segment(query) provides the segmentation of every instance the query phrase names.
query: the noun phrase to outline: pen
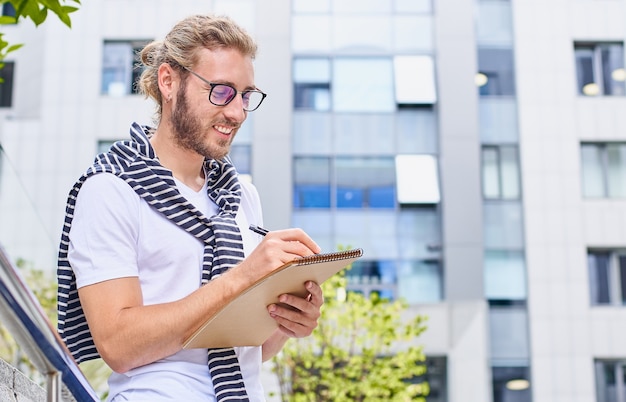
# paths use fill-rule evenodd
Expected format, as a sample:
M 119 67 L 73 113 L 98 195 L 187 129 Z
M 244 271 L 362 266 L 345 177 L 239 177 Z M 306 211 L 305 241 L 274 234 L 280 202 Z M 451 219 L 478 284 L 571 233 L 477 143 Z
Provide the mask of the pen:
M 260 235 L 264 236 L 269 232 L 268 230 L 256 225 L 250 225 L 249 228 L 252 231 Z

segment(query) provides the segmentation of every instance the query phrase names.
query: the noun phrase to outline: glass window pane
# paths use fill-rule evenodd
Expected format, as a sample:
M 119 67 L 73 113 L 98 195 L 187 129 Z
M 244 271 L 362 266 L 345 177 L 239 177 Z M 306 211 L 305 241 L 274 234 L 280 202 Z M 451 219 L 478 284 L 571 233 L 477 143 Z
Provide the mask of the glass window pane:
M 588 267 L 591 305 L 610 304 L 610 285 L 609 281 L 610 257 L 609 253 L 593 252 L 588 252 Z
M 299 83 L 316 83 L 329 84 L 331 76 L 330 71 L 330 60 L 327 58 L 296 58 L 293 62 L 293 81 Z
M 12 100 L 13 98 L 13 91 L 14 71 L 15 63 L 11 61 L 3 61 L 4 66 L 0 70 L 0 78 L 3 80 L 0 83 L 0 107 L 11 107 L 13 104 Z M 5 3 L 5 7 L 7 4 L 12 6 L 12 3 Z
M 532 393 L 530 383 L 530 375 L 528 367 L 507 367 L 501 366 L 499 367 L 492 367 L 493 393 L 493 402 L 532 402 Z
M 294 97 L 294 109 L 307 109 L 321 111 L 330 111 L 330 60 L 327 58 L 296 58 L 293 63 Z
M 335 16 L 332 20 L 333 28 L 332 45 L 334 50 L 361 49 L 365 47 L 369 49 L 387 50 L 391 49 L 392 37 L 392 21 L 388 15 L 382 15 L 354 16 L 354 14 L 350 16 Z
M 581 151 L 582 177 L 582 192 L 584 197 L 592 198 L 608 196 L 605 187 L 603 152 L 604 148 L 596 144 L 581 144 Z
M 608 44 L 601 47 L 601 56 L 603 72 L 603 86 L 605 95 L 612 95 L 621 96 L 625 95 L 624 78 L 625 80 L 623 45 L 621 44 Z
M 606 146 L 607 156 L 607 168 L 608 190 L 608 196 L 612 198 L 617 198 L 626 197 L 626 145 L 622 144 L 609 144 Z
M 330 166 L 328 158 L 315 157 L 317 158 L 295 158 L 294 163 L 294 208 L 330 208 Z
M 396 56 L 394 59 L 395 87 L 396 103 L 400 105 L 434 104 L 437 100 L 435 85 L 434 68 L 432 57 L 428 56 Z
M 121 96 L 139 92 L 135 84 L 144 68 L 138 66 L 139 58 L 138 54 L 149 41 L 139 40 L 131 41 L 105 41 L 103 47 L 102 84 L 102 94 L 113 96 Z
M 596 361 L 595 364 L 596 389 L 597 399 L 598 402 L 618 402 L 617 390 L 616 373 L 617 366 L 615 362 L 611 361 Z
M 396 146 L 394 153 L 433 154 L 438 154 L 438 145 L 437 124 L 434 110 L 430 108 L 421 108 L 419 109 L 408 109 L 400 110 L 394 114 L 396 135 Z
M 116 141 L 117 140 L 99 140 L 97 146 L 97 150 L 96 150 L 98 154 L 101 153 L 107 152 Z
M 294 109 L 303 110 L 328 111 L 331 109 L 330 100 L 330 84 L 312 84 L 294 83 Z
M 439 261 L 401 261 L 398 265 L 398 294 L 400 298 L 404 298 L 409 304 L 432 303 L 438 302 L 442 300 L 442 281 Z
M 483 196 L 488 199 L 499 199 L 501 194 L 500 189 L 500 181 L 498 157 L 498 152 L 496 147 L 483 147 L 482 152 L 482 156 Z
M 478 1 L 477 37 L 477 43 L 481 44 L 502 45 L 508 45 L 512 44 L 513 36 L 511 6 L 510 2 L 496 1 Z
M 1 15 L 11 17 L 15 17 L 16 15 L 16 11 L 15 6 L 11 3 L 7 2 L 2 5 Z
M 331 154 L 333 137 L 332 132 L 332 116 L 326 113 L 298 111 L 293 114 L 293 130 L 292 141 L 294 154 L 323 155 Z M 241 127 L 252 126 L 249 124 L 245 124 Z
M 524 244 L 522 220 L 522 211 L 520 203 L 516 202 L 490 202 L 484 203 L 483 210 L 485 244 L 485 248 L 490 249 L 518 250 L 523 248 Z
M 491 307 L 489 312 L 490 342 L 491 356 L 492 360 L 513 361 L 527 360 L 529 358 L 528 327 L 527 312 L 525 308 L 508 306 L 506 307 Z
M 130 93 L 131 89 L 133 62 L 134 58 L 133 49 L 130 43 L 122 42 L 105 42 L 103 48 L 102 81 L 102 94 L 114 96 L 122 96 Z
M 432 0 L 395 0 L 394 4 L 395 12 L 398 13 L 432 13 Z
M 434 47 L 434 40 L 433 15 L 398 15 L 393 18 L 393 50 L 396 52 L 412 52 L 429 53 L 433 51 Z
M 356 291 L 368 296 L 375 291 L 382 298 L 386 298 L 392 300 L 396 299 L 396 285 L 397 281 L 396 264 L 395 260 L 359 260 L 354 263 L 349 271 L 347 271 L 348 287 L 349 291 Z
M 250 145 L 245 145 L 233 144 L 230 151 L 229 155 L 233 163 L 237 170 L 240 175 L 251 175 L 252 155 L 252 150 Z
M 594 66 L 594 55 L 593 48 L 590 47 L 576 46 L 575 51 L 576 67 L 578 91 L 580 95 L 595 95 L 599 94 L 599 87 L 595 77 Z
M 318 209 L 301 209 L 299 210 L 294 210 L 292 216 L 292 227 L 296 227 L 301 228 L 307 232 L 323 250 L 332 251 L 337 249 L 337 243 L 333 235 L 332 226 L 332 214 L 329 209 L 324 210 Z
M 291 40 L 292 38 L 292 50 L 296 52 L 331 52 L 331 38 L 332 34 L 331 23 L 331 17 L 326 15 L 296 15 L 292 17 Z M 315 31 L 315 34 L 310 34 Z
M 396 155 L 397 196 L 399 204 L 431 204 L 438 203 L 440 198 L 437 159 L 434 155 Z
M 527 298 L 526 289 L 526 274 L 524 257 L 522 252 L 510 251 L 485 251 L 484 257 L 485 259 L 485 298 L 492 300 L 523 300 Z
M 401 209 L 394 218 L 397 222 L 397 230 L 396 241 L 398 245 L 399 255 L 400 259 L 440 260 L 441 256 L 441 246 L 442 242 L 441 231 L 441 217 L 436 207 L 428 207 Z
M 392 158 L 337 158 L 335 162 L 336 188 L 336 208 L 395 208 L 395 175 L 394 162 Z
M 520 199 L 520 189 L 518 160 L 517 147 L 512 147 L 502 146 L 500 149 L 500 161 L 502 192 L 502 199 Z
M 377 15 L 384 14 L 388 14 L 391 12 L 393 0 L 334 0 L 332 3 L 332 12 L 338 14 L 355 14 L 357 9 L 359 14 L 373 14 Z
M 626 305 L 626 255 L 620 255 L 618 259 L 619 267 L 619 282 L 621 294 L 621 301 L 622 305 Z
M 486 83 L 478 88 L 481 96 L 513 96 L 516 94 L 515 87 L 515 79 L 513 61 L 513 51 L 509 48 L 502 49 L 494 48 L 478 48 L 478 61 L 479 73 L 483 74 L 486 78 Z
M 333 69 L 332 92 L 332 99 L 333 107 L 336 112 L 391 112 L 395 110 L 395 105 L 393 91 L 392 68 L 392 61 L 388 58 L 339 58 L 334 60 Z
M 331 0 L 292 0 L 293 10 L 294 13 L 326 13 L 330 12 L 330 6 Z
M 396 239 L 397 227 L 396 214 L 394 210 L 388 209 L 354 209 L 343 208 L 334 210 L 334 215 L 333 228 L 335 236 L 335 248 L 337 245 L 348 246 L 357 246 L 367 250 L 367 258 L 381 260 L 394 260 L 399 258 L 399 247 Z
M 517 104 L 515 98 L 491 98 L 483 97 L 479 99 L 479 126 L 481 141 L 484 143 L 516 143 L 518 139 Z
M 393 135 L 381 135 L 381 133 L 393 133 L 394 114 L 388 113 L 338 113 L 333 115 L 333 150 L 335 154 L 352 155 L 393 155 L 395 150 L 395 139 Z

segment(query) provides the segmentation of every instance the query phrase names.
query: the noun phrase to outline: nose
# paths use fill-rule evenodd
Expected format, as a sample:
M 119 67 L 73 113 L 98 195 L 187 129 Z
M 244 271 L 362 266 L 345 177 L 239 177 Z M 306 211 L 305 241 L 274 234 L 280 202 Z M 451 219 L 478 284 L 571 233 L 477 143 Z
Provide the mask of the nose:
M 243 108 L 243 99 L 241 94 L 237 94 L 233 100 L 227 104 L 228 105 L 223 106 L 224 110 L 224 113 L 227 118 L 231 119 L 240 123 L 244 121 L 247 116 L 247 112 Z

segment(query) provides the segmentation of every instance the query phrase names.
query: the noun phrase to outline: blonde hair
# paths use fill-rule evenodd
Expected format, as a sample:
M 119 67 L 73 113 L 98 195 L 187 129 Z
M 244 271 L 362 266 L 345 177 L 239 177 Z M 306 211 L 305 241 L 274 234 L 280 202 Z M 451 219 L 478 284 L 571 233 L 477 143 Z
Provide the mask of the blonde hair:
M 178 70 L 184 81 L 188 72 L 182 67 L 191 68 L 197 61 L 197 53 L 199 49 L 233 48 L 254 59 L 257 51 L 257 45 L 249 34 L 228 17 L 223 16 L 195 15 L 186 18 L 176 24 L 166 36 L 163 41 L 154 41 L 145 46 L 139 54 L 144 69 L 137 83 L 139 92 L 153 99 L 156 104 L 156 122 L 160 121 L 162 110 L 162 98 L 158 83 L 158 69 L 161 64 L 167 63 Z

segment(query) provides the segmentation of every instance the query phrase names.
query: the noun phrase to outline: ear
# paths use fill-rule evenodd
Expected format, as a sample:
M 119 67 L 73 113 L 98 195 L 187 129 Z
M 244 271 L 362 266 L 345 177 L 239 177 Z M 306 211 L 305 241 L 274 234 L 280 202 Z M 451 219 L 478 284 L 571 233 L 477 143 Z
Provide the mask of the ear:
M 180 78 L 178 72 L 167 63 L 164 63 L 159 66 L 158 71 L 158 81 L 159 89 L 161 93 L 162 101 L 165 103 L 169 102 L 175 95 L 175 93 L 178 87 L 179 79 Z

